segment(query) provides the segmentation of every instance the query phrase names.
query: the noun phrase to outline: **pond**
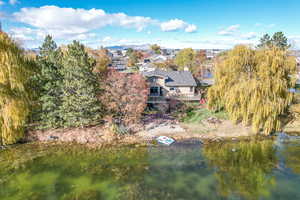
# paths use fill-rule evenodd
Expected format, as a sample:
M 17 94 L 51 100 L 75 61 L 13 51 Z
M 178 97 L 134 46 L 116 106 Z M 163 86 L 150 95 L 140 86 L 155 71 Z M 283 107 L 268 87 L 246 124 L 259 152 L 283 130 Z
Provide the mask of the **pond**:
M 182 142 L 170 146 L 132 147 L 113 148 L 93 150 L 77 145 L 52 145 L 22 144 L 0 151 L 0 199 L 11 200 L 111 200 L 119 199 L 123 200 L 193 200 L 230 199 L 234 200 L 243 199 L 300 199 L 300 140 L 278 139 L 273 140 L 238 142 L 215 144 L 204 146 L 197 142 Z

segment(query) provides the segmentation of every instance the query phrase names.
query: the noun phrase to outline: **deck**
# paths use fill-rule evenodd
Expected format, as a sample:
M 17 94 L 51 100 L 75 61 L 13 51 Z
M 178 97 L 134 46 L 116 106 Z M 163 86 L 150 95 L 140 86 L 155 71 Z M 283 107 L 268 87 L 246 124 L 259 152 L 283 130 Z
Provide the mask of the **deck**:
M 188 101 L 200 101 L 201 97 L 201 95 L 197 95 L 193 96 L 165 96 L 167 97 L 163 96 L 149 96 L 147 103 L 167 103 L 171 100 Z

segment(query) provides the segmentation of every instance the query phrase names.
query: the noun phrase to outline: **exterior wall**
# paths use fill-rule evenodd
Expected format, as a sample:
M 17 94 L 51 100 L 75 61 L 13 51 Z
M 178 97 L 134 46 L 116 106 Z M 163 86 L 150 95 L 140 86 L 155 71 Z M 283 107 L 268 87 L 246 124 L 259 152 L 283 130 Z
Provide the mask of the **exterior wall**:
M 194 96 L 195 92 L 195 87 L 181 86 L 179 87 L 166 87 L 168 92 L 168 94 L 173 95 L 177 95 L 181 96 L 179 95 L 188 96 Z M 174 90 L 171 90 L 169 89 L 174 88 Z M 192 89 L 192 90 L 190 89 L 191 87 Z
M 155 82 L 148 81 L 149 85 L 149 89 L 151 87 L 160 87 L 164 90 L 162 90 L 163 94 L 163 96 L 166 96 L 168 92 L 166 85 L 165 87 L 165 82 L 164 78 L 160 77 L 156 77 L 155 76 L 156 80 Z M 150 80 L 149 78 L 148 80 Z

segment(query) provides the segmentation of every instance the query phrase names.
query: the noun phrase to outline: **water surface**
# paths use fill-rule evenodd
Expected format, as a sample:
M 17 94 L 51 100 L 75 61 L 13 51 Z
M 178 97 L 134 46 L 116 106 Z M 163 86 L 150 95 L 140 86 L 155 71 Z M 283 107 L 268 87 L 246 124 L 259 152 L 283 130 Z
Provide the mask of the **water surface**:
M 97 199 L 112 200 L 118 199 L 123 200 L 149 200 L 183 200 L 230 199 L 234 200 L 241 199 L 300 199 L 300 140 L 283 140 L 279 139 L 274 141 L 266 141 L 238 142 L 211 145 L 202 147 L 200 143 L 190 142 L 179 143 L 168 147 L 163 146 L 151 147 L 129 147 L 91 150 L 81 146 L 74 145 L 70 146 L 62 145 L 51 146 L 32 144 L 19 145 L 5 150 L 0 150 L 0 199 L 11 200 L 93 200 Z

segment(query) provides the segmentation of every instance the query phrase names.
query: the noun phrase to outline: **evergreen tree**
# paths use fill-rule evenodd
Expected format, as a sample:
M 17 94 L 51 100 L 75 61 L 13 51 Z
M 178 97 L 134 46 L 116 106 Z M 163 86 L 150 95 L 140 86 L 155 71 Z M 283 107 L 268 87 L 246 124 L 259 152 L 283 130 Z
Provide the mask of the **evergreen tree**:
M 260 40 L 260 42 L 257 46 L 258 48 L 269 47 L 271 46 L 271 38 L 269 34 L 267 34 L 263 35 L 263 36 Z
M 215 70 L 215 84 L 208 90 L 208 103 L 210 109 L 219 110 L 224 108 L 229 114 L 230 118 L 236 122 L 242 121 L 244 124 L 253 126 L 254 131 L 258 132 L 263 131 L 266 135 L 272 132 L 281 130 L 284 120 L 284 114 L 286 114 L 288 109 L 291 104 L 294 95 L 288 91 L 295 86 L 296 63 L 294 58 L 288 55 L 287 50 L 282 50 L 276 47 L 258 50 L 254 50 L 246 46 L 241 46 L 236 47 L 225 56 L 217 66 Z
M 39 100 L 41 105 L 41 111 L 40 116 L 41 124 L 42 128 L 58 128 L 61 124 L 61 119 L 59 115 L 59 111 L 61 104 L 61 87 L 62 83 L 61 66 L 61 61 L 62 53 L 53 40 L 51 36 L 47 35 L 45 39 L 43 44 L 40 48 L 40 54 L 37 60 L 40 70 L 39 83 L 41 87 L 40 98 Z
M 15 143 L 19 140 L 24 136 L 24 129 L 26 122 L 28 116 L 30 111 L 31 95 L 31 89 L 28 84 L 30 81 L 32 74 L 33 62 L 25 57 L 23 50 L 19 48 L 13 40 L 9 38 L 9 36 L 3 32 L 0 31 L 0 144 L 11 144 Z
M 285 36 L 283 32 L 275 32 L 272 37 L 268 34 L 266 34 L 260 39 L 260 43 L 256 46 L 259 48 L 272 48 L 274 46 L 279 48 L 283 50 L 286 49 L 290 48 L 291 46 L 292 45 L 288 44 L 288 40 L 286 36 Z
M 272 40 L 271 40 L 273 45 L 276 46 L 281 49 L 286 49 L 290 48 L 290 46 L 292 45 L 288 44 L 288 40 L 286 36 L 285 36 L 283 32 L 278 32 L 274 33 L 274 34 L 272 38 Z
M 96 75 L 92 71 L 94 66 L 91 63 L 83 45 L 76 41 L 69 45 L 63 59 L 63 66 L 62 73 L 63 77 L 62 92 L 62 100 L 61 115 L 65 127 L 75 127 L 88 125 L 92 124 L 96 122 L 100 119 L 101 115 L 101 107 L 97 97 L 98 88 Z

